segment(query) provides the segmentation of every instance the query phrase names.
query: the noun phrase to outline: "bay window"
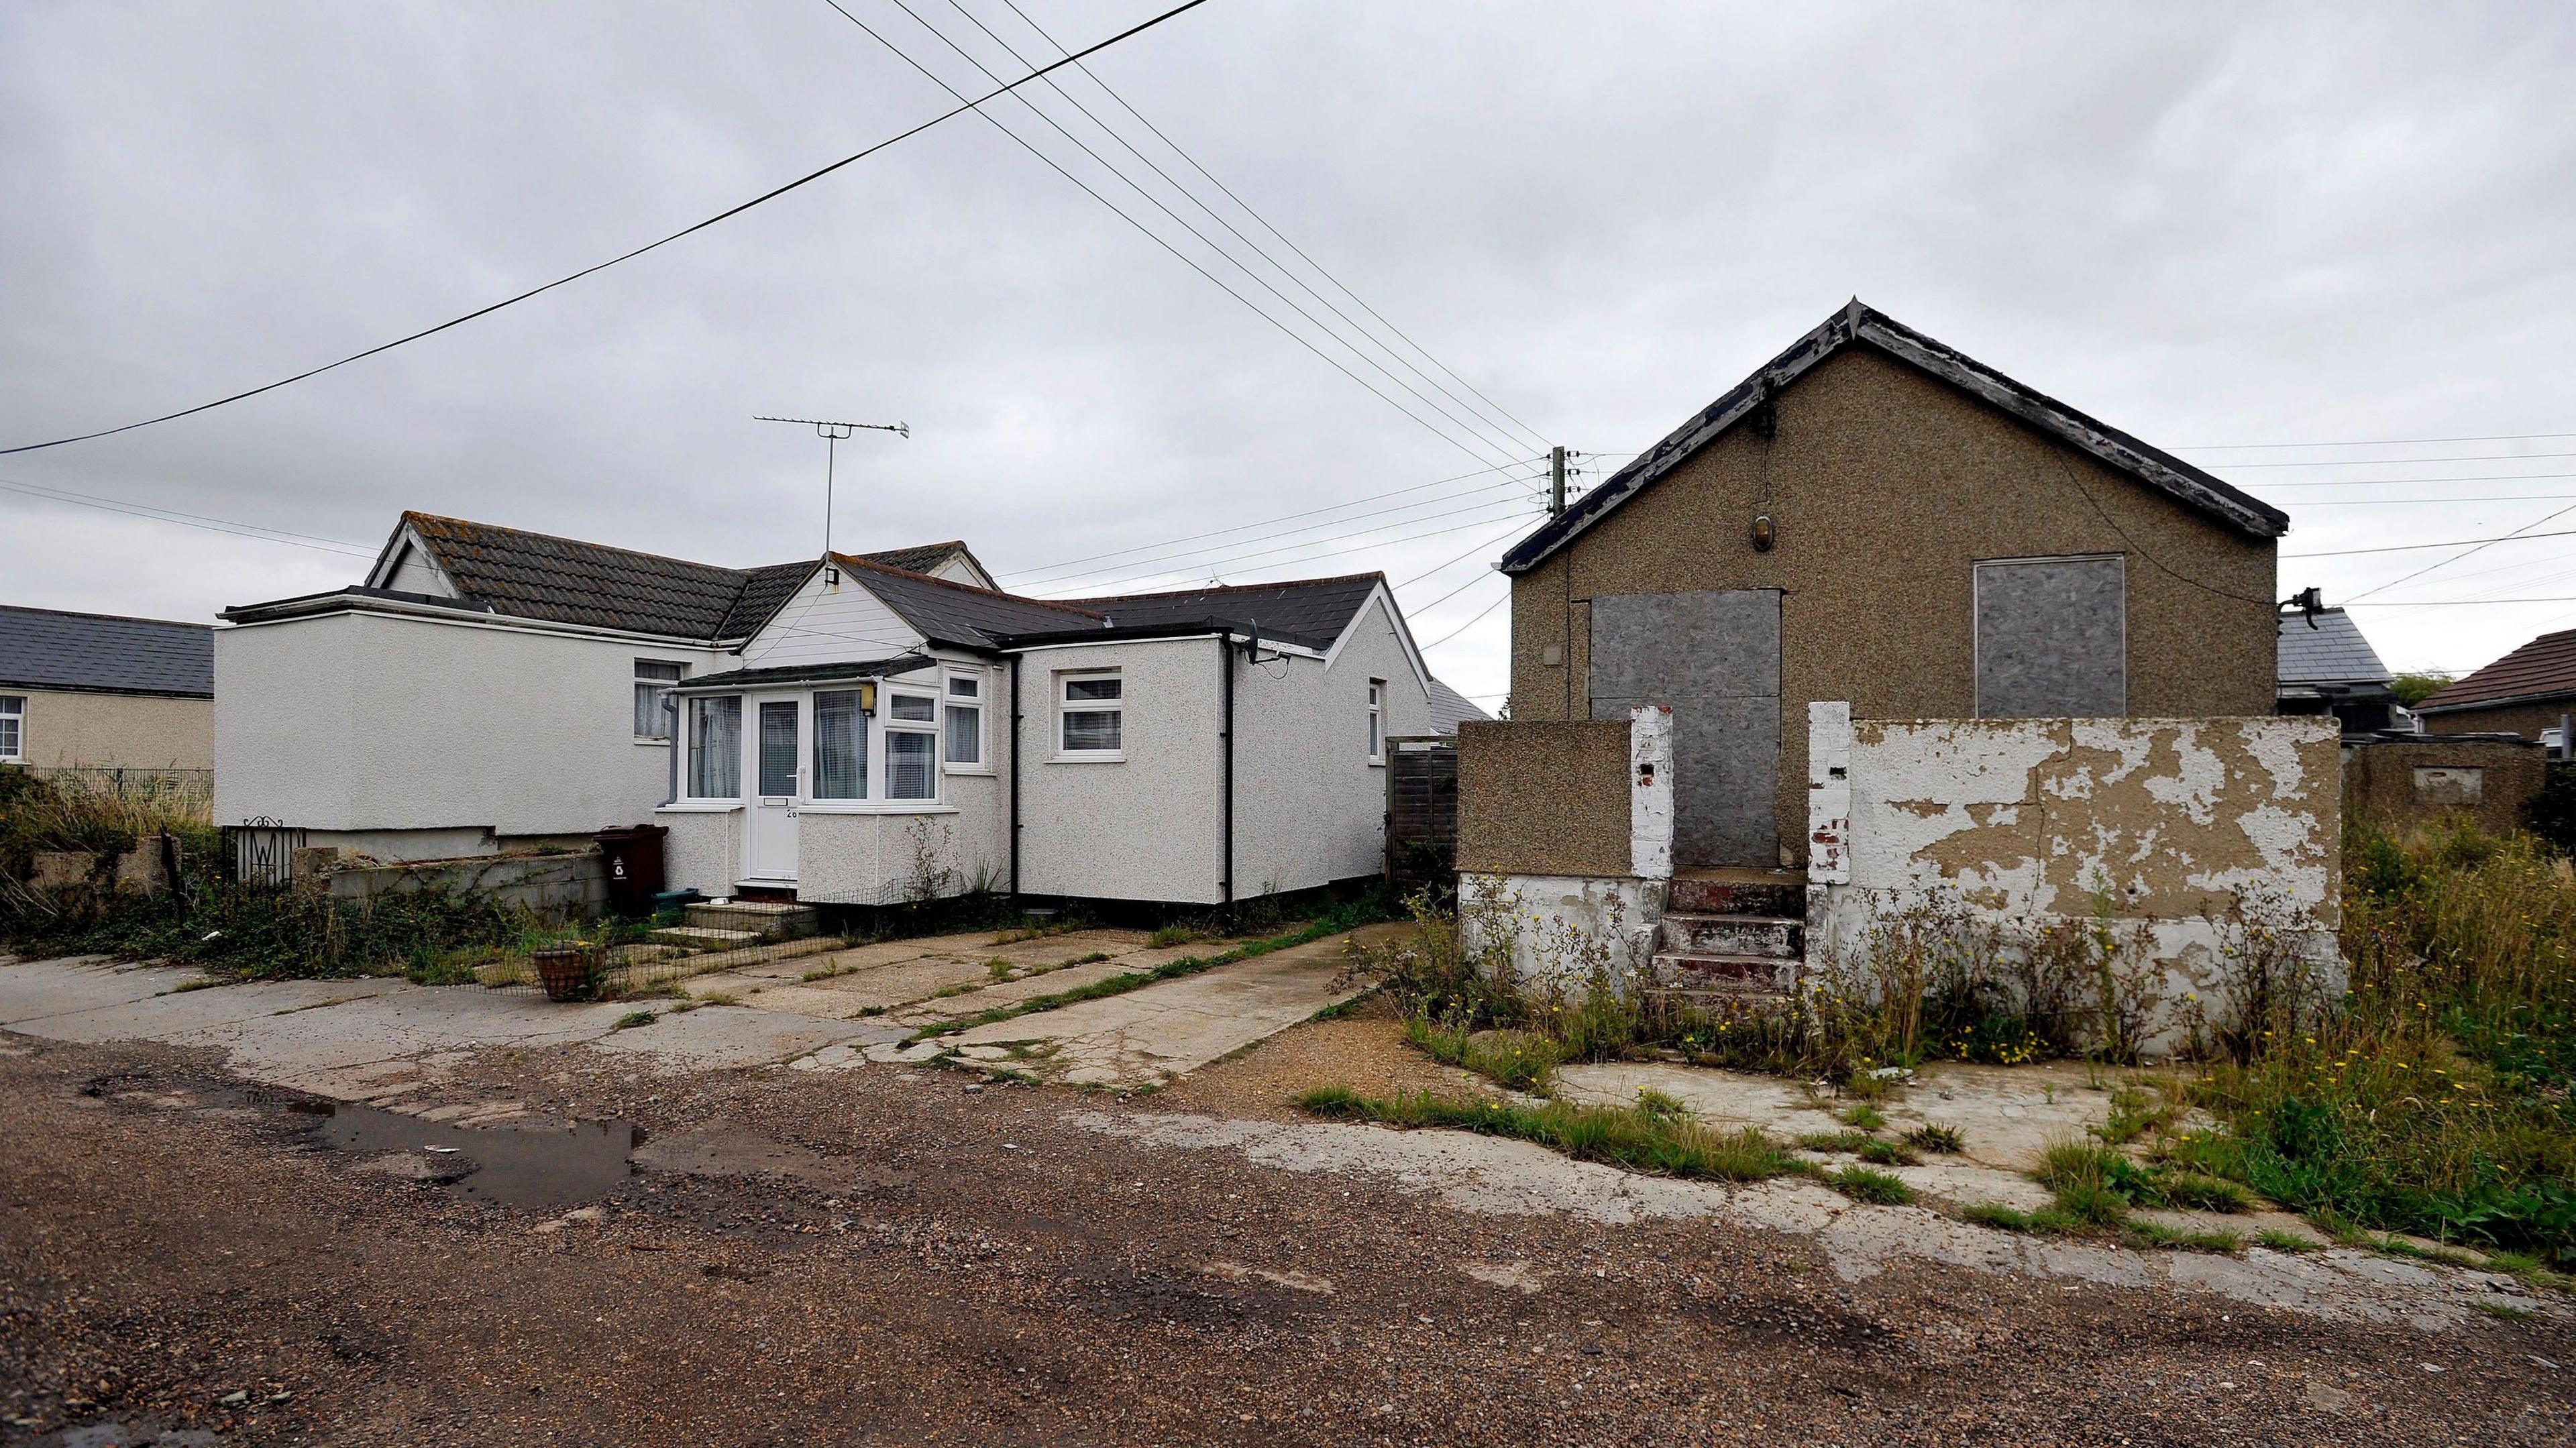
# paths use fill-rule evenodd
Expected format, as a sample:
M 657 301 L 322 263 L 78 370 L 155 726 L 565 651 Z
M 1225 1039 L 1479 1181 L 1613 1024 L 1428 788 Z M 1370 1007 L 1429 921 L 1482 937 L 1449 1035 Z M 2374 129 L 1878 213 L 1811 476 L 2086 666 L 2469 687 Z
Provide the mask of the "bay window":
M 822 800 L 864 800 L 868 795 L 868 716 L 862 694 L 857 690 L 821 691 L 814 694 L 813 797 Z
M 688 779 L 690 796 L 699 799 L 738 799 L 741 795 L 741 725 L 742 699 L 738 696 L 692 698 L 688 705 Z
M 1071 757 L 1115 757 L 1123 748 L 1123 680 L 1115 672 L 1059 675 L 1059 754 Z

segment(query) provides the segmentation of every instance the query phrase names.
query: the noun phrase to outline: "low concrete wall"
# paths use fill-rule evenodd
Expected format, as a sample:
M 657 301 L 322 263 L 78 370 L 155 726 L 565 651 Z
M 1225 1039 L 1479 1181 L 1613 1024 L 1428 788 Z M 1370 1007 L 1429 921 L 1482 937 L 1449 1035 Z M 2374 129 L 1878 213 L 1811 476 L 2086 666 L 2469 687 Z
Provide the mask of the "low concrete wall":
M 2344 751 L 2343 806 L 2348 815 L 2397 822 L 2465 813 L 2491 833 L 2520 829 L 2524 805 L 2546 782 L 2546 751 L 2540 743 L 2427 737 L 2417 741 L 2369 740 L 2349 744 Z
M 1809 966 L 1866 958 L 1884 929 L 1927 911 L 1991 930 L 2010 950 L 2069 924 L 2097 923 L 2117 938 L 2140 975 L 2139 990 L 2162 999 L 2153 1023 L 2156 1043 L 2175 1044 L 2193 1006 L 2220 1001 L 2253 936 L 2300 963 L 2327 990 L 2339 990 L 2340 746 L 2332 718 L 2103 719 L 1852 721 L 1845 704 L 1815 703 L 1810 710 Z
M 1458 737 L 1458 868 L 1464 874 L 1623 878 L 1639 873 L 1631 770 L 1637 765 L 1637 719 L 1616 721 L 1544 722 L 1474 721 L 1461 725 Z M 1661 762 L 1648 782 L 1662 797 L 1664 853 L 1659 874 L 1670 874 L 1669 711 L 1640 711 L 1657 717 L 1662 730 Z
M 295 853 L 297 886 L 326 893 L 335 899 L 361 901 L 393 894 L 429 891 L 481 896 L 526 909 L 550 919 L 590 918 L 604 913 L 609 898 L 603 857 L 595 850 L 559 855 L 487 856 L 381 865 L 349 864 L 319 857 L 337 852 L 308 848 Z

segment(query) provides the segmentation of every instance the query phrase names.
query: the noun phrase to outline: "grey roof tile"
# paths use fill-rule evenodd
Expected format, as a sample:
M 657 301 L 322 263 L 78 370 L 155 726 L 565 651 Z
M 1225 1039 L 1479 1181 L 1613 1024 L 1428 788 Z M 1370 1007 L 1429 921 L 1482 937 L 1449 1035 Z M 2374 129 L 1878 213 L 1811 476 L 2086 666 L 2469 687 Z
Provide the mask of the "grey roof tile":
M 2335 683 L 2392 683 L 2394 677 L 2347 614 L 2342 609 L 2327 609 L 2316 614 L 2313 629 L 2303 613 L 2293 610 L 2281 613 L 2278 631 L 2277 674 L 2280 684 Z
M 1456 733 L 1461 722 L 1488 721 L 1492 716 L 1436 677 L 1430 684 L 1430 712 L 1434 733 L 1447 735 Z
M 213 688 L 213 627 L 209 625 L 42 609 L 0 606 L 0 686 L 212 698 Z
M 1024 598 L 903 570 L 849 555 L 835 555 L 859 576 L 859 581 L 916 630 L 932 641 L 988 649 L 1000 636 L 1097 630 L 1104 623 L 1100 614 L 1074 604 Z
M 1081 599 L 1071 602 L 1102 615 L 1114 626 L 1159 626 L 1217 620 L 1258 625 L 1263 638 L 1314 649 L 1327 649 L 1335 642 L 1385 576 L 1375 572 L 1347 576 Z

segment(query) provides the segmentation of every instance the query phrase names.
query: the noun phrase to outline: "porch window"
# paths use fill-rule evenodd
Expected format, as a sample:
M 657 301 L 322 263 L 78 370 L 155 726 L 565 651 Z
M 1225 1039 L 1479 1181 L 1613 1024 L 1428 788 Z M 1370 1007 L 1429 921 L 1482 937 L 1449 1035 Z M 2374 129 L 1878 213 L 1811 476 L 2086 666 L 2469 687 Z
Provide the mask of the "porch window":
M 671 737 L 671 726 L 664 707 L 674 685 L 684 677 L 686 665 L 672 662 L 636 659 L 633 674 L 634 737 L 640 740 L 668 741 Z
M 1123 748 L 1123 680 L 1116 674 L 1060 675 L 1060 753 L 1070 756 L 1101 756 L 1118 754 Z
M 0 762 L 22 763 L 24 696 L 0 696 Z
M 860 800 L 867 796 L 867 746 L 868 718 L 857 691 L 818 691 L 814 696 L 814 798 L 833 800 Z
M 1367 688 L 1367 759 L 1372 764 L 1384 763 L 1384 708 L 1385 684 L 1383 680 L 1371 679 Z
M 958 675 L 947 678 L 945 714 L 946 740 L 946 762 L 952 765 L 977 766 L 982 764 L 982 733 L 981 678 L 974 676 Z
M 889 692 L 889 715 L 885 723 L 887 758 L 887 798 L 895 800 L 928 800 L 936 798 L 937 763 L 939 751 L 938 701 L 930 696 Z
M 739 799 L 741 790 L 741 700 L 739 696 L 700 697 L 689 701 L 688 759 L 690 797 L 704 799 Z

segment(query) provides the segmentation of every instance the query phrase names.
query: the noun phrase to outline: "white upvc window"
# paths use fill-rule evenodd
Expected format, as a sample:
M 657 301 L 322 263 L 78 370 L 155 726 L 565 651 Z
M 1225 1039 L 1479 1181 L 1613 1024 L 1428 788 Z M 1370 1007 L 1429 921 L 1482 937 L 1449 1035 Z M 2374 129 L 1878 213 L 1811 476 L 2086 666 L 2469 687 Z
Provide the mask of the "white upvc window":
M 979 769 L 985 764 L 982 703 L 984 678 L 981 674 L 955 673 L 945 679 L 944 723 L 945 729 L 945 760 L 949 766 Z
M 24 744 L 23 737 L 25 700 L 23 696 L 0 696 L 0 763 L 23 763 Z
M 813 696 L 813 799 L 832 801 L 862 801 L 868 797 L 868 695 L 861 689 L 816 691 Z
M 671 739 L 671 720 L 664 707 L 673 687 L 686 675 L 686 664 L 660 660 L 636 659 L 633 664 L 633 729 L 636 740 L 666 742 Z
M 1383 764 L 1385 760 L 1385 739 L 1384 718 L 1385 680 L 1372 678 L 1367 685 L 1367 757 L 1370 764 Z
M 887 703 L 883 724 L 886 758 L 884 797 L 889 800 L 936 800 L 940 743 L 940 703 L 936 695 L 889 687 L 885 692 Z
M 688 798 L 701 800 L 739 800 L 741 796 L 742 744 L 742 700 L 740 696 L 693 697 L 686 702 L 686 781 Z
M 1123 756 L 1123 678 L 1115 671 L 1062 674 L 1058 676 L 1058 756 L 1070 759 L 1116 759 Z

